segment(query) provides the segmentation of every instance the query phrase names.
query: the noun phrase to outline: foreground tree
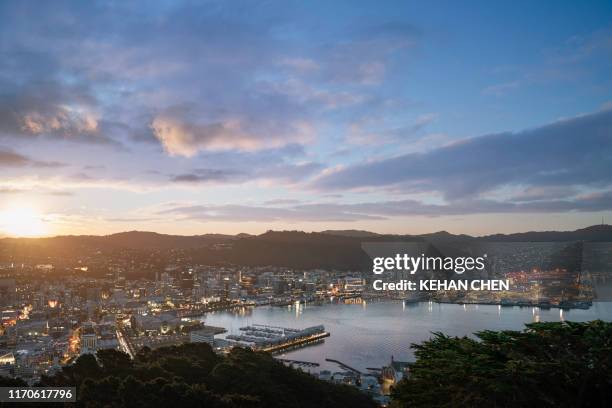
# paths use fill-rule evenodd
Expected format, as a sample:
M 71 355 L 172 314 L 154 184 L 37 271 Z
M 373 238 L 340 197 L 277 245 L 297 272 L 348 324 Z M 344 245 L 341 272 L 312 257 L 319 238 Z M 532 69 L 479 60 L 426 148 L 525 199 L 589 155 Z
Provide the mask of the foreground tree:
M 321 381 L 308 374 L 285 366 L 266 353 L 258 353 L 247 349 L 235 348 L 226 356 L 218 356 L 208 344 L 200 343 L 151 350 L 147 348 L 140 351 L 132 361 L 125 353 L 113 350 L 99 351 L 97 355 L 84 355 L 52 377 L 43 377 L 41 386 L 76 386 L 78 393 L 78 405 L 91 408 L 104 407 L 155 407 L 160 406 L 227 408 L 236 407 L 245 408 L 268 407 L 338 407 L 371 408 L 376 405 L 369 397 L 348 386 L 333 384 Z
M 451 337 L 436 332 L 432 339 L 421 344 L 413 345 L 417 359 L 411 370 L 409 378 L 401 381 L 392 391 L 393 407 L 473 407 L 477 406 L 502 407 L 605 407 L 612 401 L 612 323 L 597 320 L 588 323 L 556 322 L 527 324 L 523 331 L 483 331 L 476 333 L 478 339 Z

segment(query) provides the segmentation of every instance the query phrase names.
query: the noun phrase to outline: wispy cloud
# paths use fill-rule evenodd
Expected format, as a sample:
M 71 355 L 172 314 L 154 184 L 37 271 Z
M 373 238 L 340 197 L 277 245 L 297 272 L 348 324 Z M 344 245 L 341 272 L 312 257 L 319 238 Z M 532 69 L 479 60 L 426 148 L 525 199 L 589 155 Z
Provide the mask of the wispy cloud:
M 263 206 L 237 205 L 194 205 L 178 206 L 156 212 L 158 216 L 172 216 L 182 220 L 240 222 L 276 222 L 280 221 L 297 222 L 348 222 L 390 219 L 400 217 L 420 216 L 431 217 L 478 214 L 556 213 L 606 211 L 612 210 L 612 189 L 592 195 L 567 199 L 545 199 L 518 203 L 497 201 L 484 199 L 462 199 L 443 204 L 427 204 L 414 200 L 404 200 L 343 204 L 325 203 L 315 204 L 294 204 L 287 202 L 280 206 L 275 203 L 269 203 Z
M 55 168 L 62 167 L 65 165 L 63 163 L 52 161 L 47 161 L 35 160 L 31 158 L 25 156 L 12 150 L 0 148 L 0 167 L 23 167 L 28 166 L 36 168 Z
M 502 96 L 513 90 L 517 89 L 521 85 L 520 81 L 517 80 L 513 81 L 491 85 L 483 89 L 482 93 L 485 95 Z
M 402 146 L 415 141 L 423 130 L 437 119 L 438 115 L 435 113 L 427 113 L 418 116 L 412 122 L 402 126 L 390 127 L 382 121 L 375 118 L 366 118 L 352 124 L 347 139 L 351 143 L 363 145 L 371 144 L 377 145 L 401 142 Z

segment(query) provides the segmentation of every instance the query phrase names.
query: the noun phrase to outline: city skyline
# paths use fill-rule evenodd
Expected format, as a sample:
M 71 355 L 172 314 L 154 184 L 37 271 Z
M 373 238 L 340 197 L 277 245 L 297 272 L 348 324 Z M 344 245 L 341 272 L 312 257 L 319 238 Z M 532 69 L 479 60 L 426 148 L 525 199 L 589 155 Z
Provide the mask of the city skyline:
M 427 4 L 347 2 L 301 4 L 246 2 L 240 7 L 220 2 L 97 3 L 61 2 L 47 3 L 5 2 L 0 7 L 0 167 L 0 236 L 103 235 L 132 229 L 184 235 L 211 233 L 260 233 L 270 230 L 362 229 L 380 233 L 415 234 L 444 230 L 475 235 L 543 230 L 574 230 L 612 219 L 612 16 L 609 2 L 593 2 L 587 5 L 554 2 L 491 4 L 483 2 L 468 8 L 449 2 Z

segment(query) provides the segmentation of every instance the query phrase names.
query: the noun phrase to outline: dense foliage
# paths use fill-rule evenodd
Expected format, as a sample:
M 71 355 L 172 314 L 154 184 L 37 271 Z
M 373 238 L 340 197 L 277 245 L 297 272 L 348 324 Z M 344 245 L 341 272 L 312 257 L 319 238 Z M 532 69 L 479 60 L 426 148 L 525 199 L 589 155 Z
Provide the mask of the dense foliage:
M 419 345 L 415 345 L 417 360 L 412 368 L 410 377 L 397 385 L 392 393 L 394 407 L 601 407 L 608 406 L 612 400 L 612 323 L 597 320 L 588 323 L 558 322 L 528 324 L 524 331 L 484 331 L 476 333 L 479 340 L 446 336 L 436 332 L 434 338 Z
M 42 378 L 42 386 L 77 386 L 79 405 L 86 407 L 201 407 L 362 407 L 371 407 L 375 405 L 369 398 L 351 387 L 323 382 L 306 373 L 287 367 L 273 359 L 269 354 L 254 352 L 236 347 L 226 356 L 217 356 L 207 344 L 187 344 L 180 346 L 152 350 L 145 348 L 132 360 L 124 353 L 113 350 L 100 350 L 96 356 L 84 355 L 78 358 L 74 364 L 65 367 L 53 377 Z

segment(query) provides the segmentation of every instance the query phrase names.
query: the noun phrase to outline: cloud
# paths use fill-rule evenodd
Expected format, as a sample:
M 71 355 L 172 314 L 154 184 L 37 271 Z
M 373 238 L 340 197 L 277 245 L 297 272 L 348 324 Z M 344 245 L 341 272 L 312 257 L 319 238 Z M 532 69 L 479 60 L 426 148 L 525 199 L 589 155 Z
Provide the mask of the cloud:
M 103 136 L 94 98 L 84 86 L 61 83 L 53 80 L 39 80 L 22 84 L 16 84 L 8 79 L 3 79 L 0 75 L 0 85 L 4 89 L 0 96 L 0 137 L 7 138 L 37 138 L 44 137 L 91 143 L 108 143 L 113 141 Z
M 438 76 L 439 61 L 415 61 L 422 38 L 421 31 L 405 21 L 411 17 L 382 11 L 374 17 L 352 9 L 350 20 L 331 12 L 324 16 L 305 7 L 285 4 L 243 4 L 239 13 L 227 3 L 175 2 L 148 4 L 125 2 L 37 4 L 14 2 L 1 5 L 0 64 L 0 140 L 17 150 L 0 150 L 0 165 L 4 173 L 3 187 L 19 189 L 46 184 L 67 191 L 84 187 L 138 191 L 184 188 L 187 195 L 224 185 L 254 182 L 252 200 L 263 205 L 203 206 L 175 211 L 175 215 L 201 219 L 322 220 L 366 220 L 408 215 L 468 214 L 473 212 L 582 211 L 607 208 L 612 180 L 610 111 L 598 112 L 523 131 L 480 136 L 448 144 L 450 136 L 429 129 L 438 118 L 426 88 L 417 81 Z M 576 40 L 567 46 L 578 51 L 565 66 L 609 55 L 609 34 L 594 39 Z M 536 82 L 535 76 L 499 73 L 481 93 L 498 96 Z M 466 108 L 443 116 L 438 127 L 461 132 L 478 106 L 466 95 Z M 306 202 L 268 201 L 261 194 L 277 196 L 280 189 L 306 187 L 319 194 Z M 381 200 L 359 203 L 358 195 L 338 195 L 353 190 L 368 190 Z M 610 75 L 603 73 L 580 85 L 584 89 Z M 549 69 L 557 67 L 553 60 L 540 75 L 550 81 Z M 474 72 L 454 72 L 461 83 Z M 502 113 L 514 119 L 512 108 Z M 448 123 L 458 117 L 456 129 Z M 532 68 L 526 61 L 518 61 L 527 69 Z M 594 64 L 606 69 L 609 62 Z M 53 161 L 56 156 L 69 165 Z M 122 206 L 134 205 L 128 198 Z
M 94 177 L 86 173 L 80 172 L 78 173 L 72 174 L 70 177 L 71 180 L 79 182 L 88 182 L 95 181 L 97 177 Z
M 285 163 L 279 160 L 279 162 L 269 163 L 262 163 L 255 168 L 249 168 L 247 165 L 243 170 L 233 169 L 221 169 L 205 168 L 195 169 L 190 172 L 172 175 L 168 178 L 173 182 L 187 184 L 216 183 L 239 183 L 256 180 L 273 180 L 291 184 L 305 179 L 313 175 L 322 168 L 322 164 L 310 162 L 292 164 L 294 163 Z
M 0 166 L 11 167 L 23 166 L 31 164 L 31 160 L 20 154 L 13 152 L 9 150 L 0 150 Z
M 516 194 L 511 195 L 512 200 L 517 202 L 530 201 L 536 201 L 547 200 L 577 196 L 579 192 L 577 188 L 570 186 L 552 186 L 548 187 L 529 187 L 524 189 Z
M 156 216 L 174 216 L 180 219 L 203 221 L 252 222 L 273 222 L 277 221 L 300 222 L 348 222 L 372 220 L 382 220 L 400 217 L 418 216 L 433 217 L 477 214 L 514 213 L 554 213 L 612 211 L 612 191 L 603 191 L 595 194 L 569 199 L 551 199 L 517 203 L 480 199 L 461 199 L 448 204 L 427 204 L 414 200 L 402 200 L 345 204 L 328 203 L 300 204 L 294 200 L 273 200 L 262 206 L 238 205 L 181 205 L 157 211 Z
M 413 142 L 423 130 L 437 119 L 438 115 L 435 113 L 427 113 L 418 116 L 413 122 L 403 126 L 395 127 L 385 127 L 385 124 L 380 121 L 371 118 L 363 119 L 351 125 L 349 134 L 347 138 L 348 142 L 355 144 L 367 145 L 372 144 L 376 145 L 401 142 L 402 143 Z
M 257 178 L 280 181 L 287 183 L 295 183 L 307 179 L 319 171 L 323 169 L 323 165 L 316 162 L 290 163 L 284 163 L 272 163 L 253 170 L 252 177 Z
M 574 64 L 596 56 L 600 56 L 608 58 L 612 55 L 612 30 L 608 28 L 590 33 L 586 35 L 575 35 L 566 40 L 562 46 L 552 50 L 550 57 L 551 64 Z
M 0 187 L 0 195 L 9 194 L 18 194 L 23 192 L 25 190 L 22 190 L 14 188 L 8 188 Z
M 29 166 L 34 167 L 49 168 L 53 168 L 62 167 L 66 165 L 58 162 L 48 161 L 41 161 L 32 159 L 21 154 L 8 149 L 4 149 L 0 148 L 0 167 L 22 167 Z
M 508 185 L 539 186 L 572 186 L 576 185 L 597 187 L 612 185 L 612 136 L 612 109 L 560 121 L 540 127 L 519 132 L 510 132 L 483 136 L 466 139 L 423 153 L 408 154 L 362 164 L 358 164 L 338 169 L 322 175 L 314 183 L 315 187 L 322 190 L 341 190 L 363 188 L 400 187 L 407 192 L 441 192 L 448 201 L 478 195 Z
M 103 219 L 107 222 L 116 223 L 127 223 L 132 224 L 136 223 L 145 222 L 159 221 L 161 219 L 154 217 L 111 217 Z
M 319 69 L 312 73 L 320 80 L 337 84 L 364 86 L 369 89 L 384 82 L 389 72 L 393 67 L 393 60 L 407 51 L 416 47 L 421 36 L 420 31 L 410 24 L 397 21 L 390 21 L 382 24 L 370 24 L 358 25 L 348 34 L 349 40 L 328 43 L 316 50 L 318 56 L 316 60 Z
M 301 201 L 296 199 L 272 199 L 274 200 L 269 200 L 264 202 L 263 204 L 267 206 L 279 206 L 292 205 L 301 203 Z
M 171 181 L 181 183 L 193 183 L 216 182 L 226 181 L 230 179 L 239 175 L 240 173 L 233 171 L 228 170 L 212 169 L 196 169 L 190 173 L 186 173 L 175 175 L 171 177 Z
M 296 58 L 284 58 L 278 63 L 280 64 L 302 72 L 314 71 L 320 68 L 316 62 L 311 59 L 307 58 L 302 58 L 298 57 Z
M 231 150 L 244 151 L 253 151 L 279 147 L 295 143 L 302 144 L 313 139 L 314 135 L 312 126 L 305 122 L 281 123 L 274 121 L 259 121 L 246 118 L 227 118 L 221 121 L 199 122 L 182 114 L 177 115 L 166 114 L 156 117 L 153 121 L 151 127 L 155 135 L 169 154 L 175 156 L 193 157 L 200 151 L 204 150 L 215 151 Z
M 259 83 L 259 90 L 263 93 L 283 95 L 302 104 L 315 104 L 329 110 L 343 108 L 361 104 L 367 100 L 366 96 L 360 93 L 352 91 L 336 90 L 330 90 L 323 86 L 312 85 L 305 81 L 298 79 L 292 77 L 282 82 L 277 81 L 273 82 L 268 81 Z
M 372 220 L 383 219 L 382 217 L 363 214 L 353 214 L 343 211 L 333 211 L 321 212 L 318 208 L 305 206 L 288 208 L 282 207 L 249 206 L 245 205 L 218 205 L 214 206 L 202 205 L 195 205 L 173 208 L 161 211 L 157 214 L 167 216 L 171 215 L 183 219 L 206 221 L 253 222 L 296 221 L 351 221 L 367 219 Z
M 69 191 L 50 191 L 45 193 L 48 194 L 46 195 L 61 197 L 69 197 L 74 196 L 74 193 Z
M 94 171 L 101 170 L 105 170 L 106 168 L 106 166 L 102 165 L 85 165 L 84 167 L 83 165 L 83 170 L 96 170 Z
M 483 89 L 482 93 L 485 95 L 502 96 L 513 90 L 517 89 L 521 84 L 519 80 L 513 81 L 492 85 L 487 87 Z
M 294 7 L 278 4 L 270 5 L 244 4 L 238 14 L 234 7 L 221 3 L 199 3 L 179 1 L 142 8 L 142 3 L 44 4 L 35 6 L 13 3 L 0 8 L 4 23 L 0 28 L 0 52 L 4 57 L 0 62 L 0 138 L 17 143 L 36 143 L 37 153 L 58 152 L 63 145 L 62 158 L 83 168 L 91 177 L 109 180 L 131 171 L 134 183 L 150 181 L 141 169 L 164 162 L 158 182 L 202 183 L 273 179 L 286 184 L 306 179 L 323 167 L 318 143 L 328 143 L 320 136 L 332 126 L 342 127 L 360 115 L 388 108 L 388 88 L 384 86 L 390 75 L 397 74 L 406 51 L 416 46 L 421 33 L 406 22 L 373 22 L 369 19 L 345 24 L 323 24 L 322 29 L 336 32 L 312 34 L 309 19 L 320 15 L 303 10 L 310 16 L 297 15 Z M 237 169 L 235 175 L 196 174 L 188 168 L 227 168 Z M 233 162 L 271 150 L 278 152 L 272 160 L 246 159 L 247 164 Z M 93 163 L 83 163 L 91 144 L 97 144 Z M 313 156 L 299 159 L 291 152 L 301 146 Z M 206 162 L 212 155 L 222 155 L 231 165 Z M 108 165 L 103 173 L 98 165 L 121 161 L 119 165 Z M 297 35 L 286 35 L 289 24 Z
M 30 189 L 26 189 L 9 187 L 0 187 L 0 194 L 14 194 L 29 193 L 33 192 L 51 196 L 64 197 L 72 196 L 75 195 L 71 192 L 65 191 L 48 191 L 43 188 L 39 187 Z
M 554 82 L 564 82 L 566 88 L 568 82 L 573 82 L 582 88 L 608 86 L 604 83 L 599 82 L 600 74 L 609 72 L 612 53 L 612 30 L 607 28 L 582 35 L 572 35 L 559 46 L 551 48 L 544 48 L 541 52 L 544 58 L 532 63 L 518 63 L 513 66 L 502 66 L 494 68 L 493 73 L 498 74 L 511 74 L 515 77 L 506 77 L 499 82 L 484 88 L 481 93 L 490 96 L 501 97 L 519 89 L 532 89 L 537 86 L 548 85 Z M 595 82 L 591 83 L 594 78 Z

